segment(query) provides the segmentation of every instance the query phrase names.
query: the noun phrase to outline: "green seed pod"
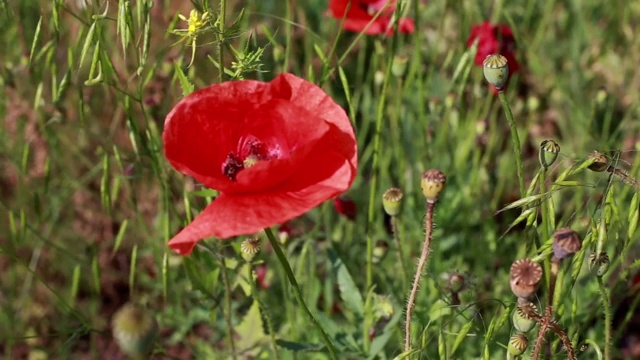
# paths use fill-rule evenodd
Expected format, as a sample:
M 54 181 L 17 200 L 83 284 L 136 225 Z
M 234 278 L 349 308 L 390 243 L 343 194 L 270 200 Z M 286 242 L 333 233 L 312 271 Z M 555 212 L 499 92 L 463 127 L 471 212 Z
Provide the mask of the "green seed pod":
M 540 145 L 539 155 L 539 159 L 541 166 L 545 169 L 549 168 L 556 160 L 560 151 L 560 147 L 555 141 L 551 140 L 543 140 Z
M 519 356 L 523 354 L 526 350 L 528 346 L 528 340 L 526 336 L 522 333 L 518 333 L 511 337 L 509 342 L 508 349 L 509 354 L 513 356 Z
M 518 298 L 529 299 L 535 294 L 542 278 L 542 267 L 538 264 L 529 259 L 520 259 L 513 263 L 510 270 L 510 286 L 513 292 Z
M 594 151 L 588 156 L 595 161 L 587 168 L 595 172 L 602 172 L 608 169 L 609 167 L 609 162 L 606 156 L 598 151 Z
M 610 264 L 610 260 L 606 252 L 601 252 L 597 257 L 595 252 L 590 254 L 589 259 L 589 264 L 590 270 L 595 271 L 597 277 L 602 277 L 608 271 Z
M 438 201 L 440 194 L 444 188 L 446 180 L 446 175 L 439 170 L 435 169 L 430 169 L 422 174 L 421 186 L 423 194 L 426 199 L 428 203 L 434 203 Z
M 247 262 L 251 262 L 254 258 L 256 254 L 260 251 L 260 239 L 256 237 L 252 237 L 245 240 L 241 243 L 241 252 L 242 256 Z
M 509 71 L 508 63 L 507 58 L 499 54 L 493 54 L 487 56 L 483 62 L 483 70 L 485 78 L 488 82 L 494 86 L 500 91 L 508 79 Z
M 382 198 L 383 207 L 386 213 L 390 216 L 396 216 L 400 214 L 403 195 L 403 192 L 398 188 L 393 187 L 385 191 Z
M 152 312 L 144 308 L 135 305 L 131 303 L 127 303 L 118 310 L 114 315 L 112 319 L 112 328 L 115 341 L 123 352 L 133 358 L 143 358 L 149 355 L 153 348 L 158 331 L 158 326 L 155 318 Z
M 534 328 L 537 323 L 528 314 L 532 311 L 535 313 L 536 309 L 534 305 L 530 303 L 523 306 L 518 306 L 513 313 L 512 318 L 514 328 L 519 332 L 525 333 L 529 331 Z M 523 308 L 527 306 L 529 308 Z

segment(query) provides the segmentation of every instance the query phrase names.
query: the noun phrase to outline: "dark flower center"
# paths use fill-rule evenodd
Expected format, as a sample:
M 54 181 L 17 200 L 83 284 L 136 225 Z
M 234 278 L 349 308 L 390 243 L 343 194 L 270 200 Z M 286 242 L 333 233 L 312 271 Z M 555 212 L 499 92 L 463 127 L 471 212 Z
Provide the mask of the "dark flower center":
M 238 151 L 230 151 L 222 165 L 222 173 L 227 177 L 233 181 L 236 181 L 236 177 L 238 173 L 247 167 L 254 165 L 261 161 L 267 161 L 279 158 L 280 153 L 277 147 L 270 148 L 267 144 L 253 137 L 248 137 L 244 138 L 241 138 L 239 142 Z

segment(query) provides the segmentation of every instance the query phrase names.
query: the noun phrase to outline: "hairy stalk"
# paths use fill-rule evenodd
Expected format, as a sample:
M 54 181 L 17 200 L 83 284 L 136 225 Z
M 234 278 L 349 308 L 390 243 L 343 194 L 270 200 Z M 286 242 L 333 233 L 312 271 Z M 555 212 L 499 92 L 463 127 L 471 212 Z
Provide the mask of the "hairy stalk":
M 549 220 L 549 209 L 547 201 L 550 201 L 550 197 L 546 198 L 543 197 L 541 202 L 542 224 L 542 244 L 547 241 L 550 237 Z M 547 168 L 542 166 L 540 173 L 540 195 L 545 196 L 546 192 L 546 180 Z
M 619 178 L 626 184 L 636 189 L 636 190 L 640 190 L 640 183 L 635 179 L 628 175 L 626 171 L 619 169 L 613 166 L 609 166 L 606 170 Z
M 218 41 L 218 52 L 219 74 L 219 82 L 223 82 L 224 80 L 224 45 L 225 40 L 224 35 L 225 29 L 226 15 L 225 17 L 226 11 L 226 0 L 220 0 L 219 8 L 218 29 L 219 33 L 220 33 Z
M 556 323 L 547 319 L 542 317 L 536 313 L 528 313 L 527 315 L 541 326 L 540 332 L 543 331 L 542 327 L 544 327 L 546 333 L 546 329 L 550 329 L 560 338 L 564 348 L 567 353 L 567 359 L 572 360 L 576 360 L 575 350 L 574 349 L 569 338 L 564 330 Z M 532 359 L 536 359 L 540 356 L 534 353 Z
M 415 305 L 415 302 L 418 290 L 424 267 L 426 263 L 430 250 L 430 246 L 432 234 L 433 222 L 433 215 L 435 206 L 435 202 L 431 202 L 427 204 L 427 208 L 425 222 L 426 233 L 421 256 L 418 263 L 413 283 L 407 305 L 405 325 L 405 347 L 404 351 L 407 352 L 411 350 L 411 326 L 412 312 Z
M 404 253 L 402 249 L 401 243 L 398 232 L 398 220 L 397 216 L 391 216 L 391 228 L 392 232 L 393 240 L 395 244 L 397 252 L 398 260 L 400 262 L 402 270 L 402 287 L 403 291 L 406 291 L 407 287 L 408 272 L 406 264 L 404 260 Z
M 605 323 L 605 337 L 604 360 L 611 360 L 610 352 L 612 333 L 611 324 L 612 326 L 612 319 L 611 306 L 610 301 L 609 294 L 602 280 L 602 277 L 598 276 L 597 279 L 600 293 L 602 301 L 604 307 Z
M 550 281 L 549 286 L 549 291 L 545 313 L 536 341 L 533 354 L 532 359 L 537 360 L 541 351 L 544 337 L 552 322 L 553 308 L 553 300 L 555 291 L 555 287 L 558 273 L 559 269 L 560 260 L 554 256 L 551 263 Z
M 306 304 L 303 298 L 300 288 L 290 265 L 286 257 L 272 231 L 268 227 L 264 231 L 282 267 L 285 272 L 290 283 L 294 291 L 294 295 L 296 299 L 302 307 L 308 319 L 320 334 L 329 352 L 330 357 L 335 360 L 339 360 L 335 349 L 327 334 L 315 318 Z
M 526 191 L 523 172 L 524 172 L 523 167 L 521 153 L 521 146 L 519 138 L 515 121 L 507 99 L 505 94 L 503 90 L 499 90 L 498 93 L 499 100 L 501 101 L 504 111 L 506 117 L 510 128 L 513 151 L 516 158 L 516 171 L 519 183 L 520 195 L 521 198 L 525 197 Z
M 264 305 L 260 299 L 256 286 L 255 281 L 255 272 L 253 266 L 249 263 L 248 270 L 248 280 L 253 297 L 256 302 L 261 310 L 266 322 L 269 333 L 270 339 L 270 344 L 272 348 L 274 359 L 279 360 L 280 358 L 278 349 L 275 337 L 273 326 L 270 314 L 268 310 Z
M 227 327 L 230 348 L 231 350 L 231 358 L 235 360 L 236 358 L 236 351 L 233 330 L 231 318 L 231 286 L 228 274 L 228 270 L 226 264 L 226 262 L 223 255 L 220 256 L 222 268 L 223 281 L 225 287 L 224 304 L 224 316 Z

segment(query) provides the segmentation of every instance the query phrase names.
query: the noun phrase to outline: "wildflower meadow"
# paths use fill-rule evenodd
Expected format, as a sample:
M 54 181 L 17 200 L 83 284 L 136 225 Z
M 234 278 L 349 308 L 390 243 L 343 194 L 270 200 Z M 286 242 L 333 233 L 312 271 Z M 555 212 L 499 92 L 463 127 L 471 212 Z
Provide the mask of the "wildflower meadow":
M 640 41 L 640 1 L 557 0 L 528 1 L 324 0 L 0 0 L 0 359 L 274 359 L 278 360 L 435 359 L 640 359 L 640 198 Z

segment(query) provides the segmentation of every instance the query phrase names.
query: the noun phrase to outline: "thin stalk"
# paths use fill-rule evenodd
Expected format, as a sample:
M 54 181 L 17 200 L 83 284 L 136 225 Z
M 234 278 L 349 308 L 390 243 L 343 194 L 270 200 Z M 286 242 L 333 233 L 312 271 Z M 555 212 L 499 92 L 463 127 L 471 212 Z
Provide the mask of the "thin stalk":
M 507 99 L 505 94 L 503 90 L 500 90 L 498 93 L 499 100 L 501 101 L 504 111 L 506 117 L 510 127 L 512 144 L 513 149 L 516 159 L 516 171 L 519 183 L 520 194 L 521 198 L 525 197 L 526 191 L 523 172 L 524 172 L 523 168 L 521 152 L 521 146 L 519 138 L 515 121 Z
M 226 0 L 220 0 L 219 10 L 218 27 L 219 34 L 218 49 L 219 76 L 219 82 L 223 83 L 224 79 L 224 47 L 225 37 L 224 39 L 226 16 Z
M 407 352 L 411 350 L 411 326 L 412 312 L 414 307 L 419 285 L 430 250 L 430 246 L 432 234 L 433 216 L 435 206 L 435 202 L 429 202 L 427 206 L 425 222 L 426 233 L 421 256 L 419 260 L 414 278 L 413 284 L 407 305 L 405 325 L 405 347 L 404 351 Z
M 402 286 L 403 292 L 407 290 L 407 285 L 408 273 L 406 264 L 404 260 L 404 254 L 398 232 L 399 232 L 398 225 L 398 220 L 397 216 L 391 216 L 391 227 L 393 239 L 396 247 L 396 251 L 398 258 L 399 263 L 401 264 L 402 272 Z
M 308 319 L 320 334 L 324 343 L 327 346 L 331 359 L 338 360 L 336 351 L 330 339 L 324 330 L 315 318 L 306 304 L 303 298 L 300 288 L 290 265 L 286 257 L 272 231 L 268 227 L 264 231 L 286 275 L 294 291 L 294 295 L 296 299 L 302 307 Z
M 612 317 L 610 301 L 609 294 L 603 282 L 601 277 L 597 277 L 600 292 L 604 308 L 605 322 L 605 337 L 604 360 L 611 360 L 610 352 L 612 333 L 611 324 L 612 326 Z
M 253 297 L 256 302 L 261 310 L 266 322 L 269 333 L 270 338 L 270 342 L 274 356 L 274 359 L 279 360 L 280 358 L 276 341 L 273 326 L 269 312 L 260 299 L 256 286 L 255 281 L 254 270 L 253 266 L 249 263 L 248 270 L 248 279 Z
M 231 358 L 235 360 L 236 358 L 236 351 L 231 318 L 231 287 L 227 269 L 226 262 L 224 256 L 220 256 L 221 261 L 222 269 L 223 280 L 225 288 L 224 303 L 224 316 L 227 328 L 229 343 L 231 350 Z
M 374 241 L 371 233 L 374 222 L 376 210 L 376 196 L 379 173 L 379 169 L 382 126 L 385 109 L 387 93 L 391 76 L 392 60 L 395 53 L 396 37 L 392 38 L 392 50 L 387 60 L 387 64 L 382 89 L 381 98 L 379 99 L 376 117 L 375 130 L 373 143 L 374 149 L 372 159 L 372 170 L 368 206 L 366 232 L 366 239 L 367 243 L 366 254 L 366 283 L 365 294 L 369 291 L 373 285 L 373 257 Z M 365 352 L 369 350 L 370 341 L 369 334 L 369 329 L 373 321 L 371 311 L 366 307 L 363 331 L 363 340 Z
M 543 198 L 541 203 L 542 223 L 542 238 L 541 245 L 548 240 L 550 236 L 549 221 L 549 209 L 547 201 L 550 201 L 550 198 Z M 547 168 L 543 167 L 540 172 L 540 195 L 545 196 L 546 192 L 546 178 Z

